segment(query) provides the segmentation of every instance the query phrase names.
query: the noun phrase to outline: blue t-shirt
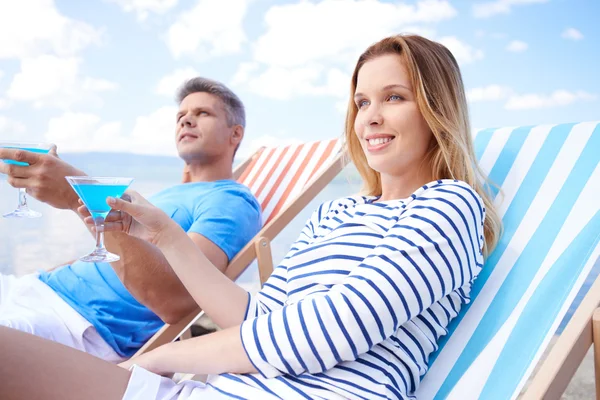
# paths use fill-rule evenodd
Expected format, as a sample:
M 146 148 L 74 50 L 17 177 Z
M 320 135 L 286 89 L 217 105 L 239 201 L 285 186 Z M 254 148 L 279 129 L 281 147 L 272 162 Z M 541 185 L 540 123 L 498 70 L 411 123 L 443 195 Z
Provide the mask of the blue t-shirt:
M 51 272 L 41 272 L 40 279 L 52 288 L 62 298 L 93 325 L 106 342 L 121 356 L 131 357 L 164 323 L 157 315 L 137 301 L 126 289 L 112 268 L 109 263 L 85 263 L 78 261 L 69 265 Z M 187 233 L 194 232 L 202 235 L 220 247 L 230 260 L 256 235 L 262 226 L 260 205 L 247 187 L 232 180 L 222 180 L 214 182 L 204 182 L 181 184 L 167 189 L 153 196 L 150 200 L 154 205 L 160 208 L 181 226 Z

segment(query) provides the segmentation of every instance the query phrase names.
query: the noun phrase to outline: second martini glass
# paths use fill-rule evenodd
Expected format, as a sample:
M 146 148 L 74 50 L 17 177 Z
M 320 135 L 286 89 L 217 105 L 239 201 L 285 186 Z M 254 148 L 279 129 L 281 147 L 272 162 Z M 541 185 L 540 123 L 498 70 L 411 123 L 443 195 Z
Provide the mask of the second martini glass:
M 68 176 L 66 178 L 88 209 L 94 221 L 96 229 L 96 247 L 93 252 L 80 258 L 81 261 L 88 262 L 113 262 L 121 259 L 118 255 L 108 252 L 104 245 L 104 222 L 106 217 L 110 211 L 110 207 L 106 201 L 107 197 L 111 197 L 120 198 L 133 181 L 133 178 L 111 177 Z
M 27 202 L 26 189 L 22 188 L 19 188 L 19 202 L 17 208 L 11 212 L 3 215 L 4 218 L 39 218 L 42 214 L 29 208 Z M 51 150 L 53 144 L 41 143 L 12 142 L 0 142 L 0 148 L 18 149 L 37 153 L 46 154 Z M 7 160 L 1 160 L 5 163 L 21 166 L 29 166 L 28 163 L 21 162 L 5 159 Z

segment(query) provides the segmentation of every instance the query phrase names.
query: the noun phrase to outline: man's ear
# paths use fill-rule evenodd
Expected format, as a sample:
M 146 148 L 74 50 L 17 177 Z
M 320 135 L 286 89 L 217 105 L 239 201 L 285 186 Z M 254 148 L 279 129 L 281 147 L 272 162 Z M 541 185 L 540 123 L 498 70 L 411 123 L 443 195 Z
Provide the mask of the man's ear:
M 237 147 L 240 143 L 242 140 L 244 136 L 244 128 L 240 125 L 235 125 L 232 132 L 231 138 L 232 144 L 233 144 Z

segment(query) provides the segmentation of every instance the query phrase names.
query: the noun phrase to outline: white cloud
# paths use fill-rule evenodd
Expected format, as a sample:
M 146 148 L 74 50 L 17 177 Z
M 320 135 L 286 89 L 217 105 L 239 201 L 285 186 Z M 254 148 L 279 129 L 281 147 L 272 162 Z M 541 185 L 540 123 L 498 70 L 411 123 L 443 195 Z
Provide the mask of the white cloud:
M 349 98 L 346 98 L 336 101 L 334 108 L 340 113 L 344 115 L 347 113 L 348 109 L 349 102 Z
M 194 77 L 198 77 L 198 72 L 194 68 L 190 67 L 181 68 L 174 71 L 170 74 L 163 77 L 159 82 L 156 89 L 156 92 L 161 95 L 173 98 L 177 89 L 187 80 Z
M 175 23 L 170 27 L 167 33 L 167 45 L 174 56 L 178 58 L 184 55 L 190 55 L 199 58 L 203 58 L 236 53 L 240 51 L 242 44 L 247 41 L 243 28 L 243 23 L 250 0 L 198 0 L 193 9 L 182 12 Z
M 337 68 L 332 68 L 325 71 L 321 65 L 315 64 L 304 67 L 290 68 L 286 68 L 274 66 L 269 68 L 259 75 L 253 78 L 248 82 L 248 86 L 253 92 L 266 97 L 281 100 L 286 100 L 296 96 L 317 95 L 315 96 L 324 95 L 336 96 L 347 95 L 348 87 L 350 80 L 350 75 Z
M 311 62 L 325 60 L 353 60 L 370 44 L 384 37 L 404 30 L 411 25 L 423 23 L 433 23 L 453 18 L 458 13 L 446 0 L 430 0 L 420 1 L 413 5 L 384 3 L 379 1 L 349 0 L 325 0 L 318 3 L 306 1 L 298 3 L 271 7 L 264 16 L 268 31 L 257 40 L 254 55 L 256 61 L 272 66 L 289 67 L 301 66 Z
M 467 98 L 470 103 L 486 102 L 506 100 L 504 108 L 508 110 L 519 110 L 542 109 L 567 106 L 576 102 L 583 101 L 593 101 L 598 99 L 598 96 L 584 91 L 577 91 L 573 92 L 565 90 L 557 90 L 548 95 L 544 94 L 518 94 L 510 87 L 494 84 L 483 87 L 474 88 L 467 91 Z
M 237 70 L 230 83 L 233 86 L 243 83 L 247 81 L 251 78 L 251 74 L 256 71 L 260 69 L 260 64 L 256 62 L 243 62 L 239 64 L 239 65 Z
M 483 87 L 475 88 L 468 90 L 467 94 L 467 98 L 470 103 L 493 101 L 503 100 L 507 98 L 513 93 L 512 89 L 507 87 L 495 84 L 494 84 Z
M 106 1 L 117 4 L 126 12 L 135 12 L 139 21 L 146 20 L 150 13 L 161 14 L 165 13 L 178 4 L 178 0 L 106 0 Z
M 292 145 L 303 144 L 302 140 L 296 138 L 290 137 L 289 133 L 282 131 L 275 136 L 271 135 L 265 135 L 255 138 L 243 141 L 237 154 L 236 153 L 236 158 L 243 160 L 249 157 L 261 147 L 265 146 L 268 147 L 272 147 Z
M 131 144 L 129 151 L 134 153 L 143 154 L 177 155 L 175 144 L 175 133 L 176 115 L 178 108 L 174 106 L 167 106 L 160 108 L 148 115 L 137 117 L 133 130 L 129 139 Z
M 574 28 L 569 28 L 564 31 L 563 32 L 561 36 L 562 38 L 576 41 L 581 40 L 584 38 L 583 34 L 578 30 Z
M 45 140 L 57 144 L 59 151 L 69 152 L 103 151 L 116 152 L 126 152 L 140 154 L 177 155 L 175 144 L 175 116 L 178 108 L 171 106 L 167 106 L 158 109 L 148 115 L 137 117 L 133 128 L 129 134 L 124 134 L 121 121 L 104 122 L 97 114 L 74 112 L 66 112 L 62 115 L 51 119 L 48 124 L 48 129 L 45 136 Z
M 403 32 L 416 33 L 433 38 L 434 33 L 429 25 L 455 17 L 457 11 L 445 0 L 422 0 L 410 5 L 386 3 L 374 0 L 324 0 L 317 3 L 309 1 L 271 7 L 265 15 L 266 32 L 258 38 L 253 50 L 253 61 L 240 64 L 231 85 L 243 86 L 260 95 L 277 99 L 288 99 L 298 96 L 332 96 L 339 99 L 348 97 L 350 73 L 358 57 L 368 46 L 386 36 Z M 483 52 L 473 48 L 454 37 L 447 37 L 440 40 L 454 53 L 460 63 L 465 64 L 483 58 Z
M 248 82 L 248 86 L 253 92 L 266 97 L 281 100 L 286 100 L 295 95 L 306 94 L 313 82 L 319 78 L 322 72 L 322 67 L 317 65 L 310 65 L 310 66 L 295 68 L 285 68 L 276 66 L 270 67 L 259 75 L 253 78 Z
M 509 44 L 506 49 L 507 51 L 518 53 L 526 51 L 528 48 L 528 44 L 525 42 L 518 40 L 514 40 L 509 43 Z
M 528 5 L 528 4 L 545 3 L 550 0 L 497 0 L 493 1 L 481 3 L 477 3 L 472 6 L 472 12 L 475 18 L 485 18 L 493 16 L 499 14 L 509 14 L 513 6 Z
M 32 102 L 35 107 L 54 107 L 66 109 L 77 103 L 97 104 L 101 102 L 96 93 L 117 89 L 116 85 L 109 81 L 82 76 L 80 70 L 81 59 L 73 57 L 63 58 L 51 55 L 44 55 L 39 57 L 23 59 L 21 63 L 21 69 L 14 77 L 7 92 L 8 98 L 14 100 Z
M 27 130 L 24 124 L 18 121 L 10 119 L 8 117 L 0 115 L 0 128 L 1 140 L 10 141 L 18 140 L 22 139 L 23 133 Z
M 482 50 L 476 49 L 455 37 L 444 37 L 439 39 L 439 42 L 448 48 L 453 54 L 459 64 L 468 64 L 481 59 L 485 56 Z
M 561 107 L 569 105 L 579 101 L 593 101 L 599 98 L 597 95 L 588 93 L 584 91 L 571 92 L 564 90 L 558 90 L 549 95 L 537 94 L 528 94 L 511 96 L 505 106 L 506 109 L 511 110 L 520 110 L 539 109 Z
M 58 117 L 51 118 L 48 124 L 48 129 L 45 135 L 45 140 L 57 145 L 59 152 L 100 151 L 129 151 L 128 141 L 120 135 L 121 131 L 121 122 L 102 123 L 101 118 L 95 114 L 67 112 Z
M 30 0 L 26 1 L 0 1 L 0 59 L 31 57 L 46 53 L 51 53 L 65 56 L 74 54 L 91 44 L 96 44 L 100 43 L 102 35 L 101 31 L 85 23 L 65 17 L 57 10 L 53 0 Z

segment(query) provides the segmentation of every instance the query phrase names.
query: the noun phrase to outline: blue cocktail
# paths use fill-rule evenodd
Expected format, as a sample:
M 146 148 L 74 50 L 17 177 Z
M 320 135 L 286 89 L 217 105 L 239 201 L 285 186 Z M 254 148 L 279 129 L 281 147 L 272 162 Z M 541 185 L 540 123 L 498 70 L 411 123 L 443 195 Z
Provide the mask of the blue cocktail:
M 88 262 L 111 262 L 118 261 L 120 257 L 107 251 L 104 245 L 104 222 L 106 217 L 110 211 L 110 206 L 106 203 L 107 197 L 120 198 L 134 179 L 131 178 L 104 177 L 70 176 L 66 178 L 88 209 L 94 220 L 96 231 L 96 248 L 92 253 L 80 258 L 81 261 Z
M 17 208 L 12 212 L 2 215 L 6 218 L 36 218 L 41 217 L 41 213 L 29 209 L 27 203 L 26 190 L 23 188 L 19 188 L 19 202 Z M 0 148 L 4 148 L 17 149 L 36 153 L 47 154 L 52 147 L 52 144 L 42 143 L 11 142 L 0 142 Z M 29 166 L 29 164 L 25 162 L 20 162 L 8 159 L 4 159 L 3 162 L 7 164 L 11 164 L 19 166 Z

